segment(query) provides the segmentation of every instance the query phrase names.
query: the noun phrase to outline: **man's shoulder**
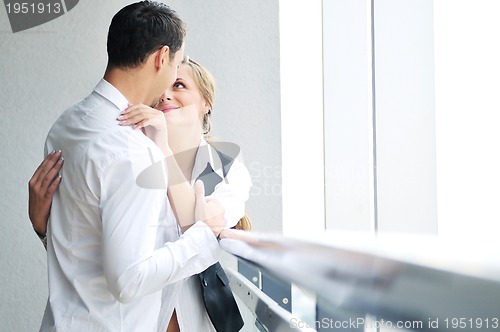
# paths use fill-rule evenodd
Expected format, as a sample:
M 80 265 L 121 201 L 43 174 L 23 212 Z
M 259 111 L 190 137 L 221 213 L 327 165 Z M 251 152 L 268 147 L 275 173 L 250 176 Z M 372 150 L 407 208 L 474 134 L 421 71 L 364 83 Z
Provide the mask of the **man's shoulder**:
M 125 161 L 129 162 L 133 165 L 142 168 L 146 167 L 159 160 L 163 160 L 163 155 L 160 149 L 156 146 L 154 142 L 144 135 L 139 129 L 133 130 L 128 127 L 122 127 L 117 125 L 111 130 L 109 130 L 96 137 L 89 145 L 86 155 L 88 159 L 99 163 L 103 170 L 111 165 Z
M 55 121 L 51 127 L 49 132 L 60 130 L 72 126 L 76 125 L 80 125 L 83 123 L 78 120 L 84 118 L 86 115 L 104 105 L 104 101 L 95 93 L 91 93 L 85 97 L 75 102 L 66 108 L 59 116 Z

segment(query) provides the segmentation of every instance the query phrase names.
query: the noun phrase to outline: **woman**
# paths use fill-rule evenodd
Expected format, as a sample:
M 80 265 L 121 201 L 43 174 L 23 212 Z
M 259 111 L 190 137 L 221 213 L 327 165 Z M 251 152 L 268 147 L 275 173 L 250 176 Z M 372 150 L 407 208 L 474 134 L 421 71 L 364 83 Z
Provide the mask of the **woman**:
M 206 70 L 193 60 L 186 58 L 179 68 L 177 81 L 162 95 L 158 105 L 153 108 L 143 105 L 131 105 L 118 119 L 120 125 L 140 129 L 158 145 L 165 154 L 169 177 L 168 197 L 171 207 L 170 214 L 164 221 L 163 230 L 157 240 L 159 244 L 178 239 L 182 231 L 194 222 L 194 184 L 197 179 L 202 179 L 205 183 L 206 193 L 212 198 L 219 200 L 224 207 L 226 228 L 234 227 L 245 215 L 245 203 L 248 198 L 251 183 L 248 171 L 239 158 L 230 158 L 225 151 L 216 150 L 207 142 L 215 94 L 215 85 L 212 77 Z M 171 318 L 167 331 L 209 331 L 214 329 L 203 304 L 199 278 L 195 275 L 178 283 L 175 287 L 163 291 L 162 317 L 165 321 Z M 62 179 L 57 175 L 64 162 L 60 152 L 52 152 L 38 167 L 29 183 L 29 215 L 34 228 L 38 235 L 43 239 L 46 229 L 52 196 Z M 213 186 L 207 185 L 206 181 L 211 182 Z M 249 227 L 239 226 L 244 229 Z M 224 237 L 221 231 L 220 237 Z

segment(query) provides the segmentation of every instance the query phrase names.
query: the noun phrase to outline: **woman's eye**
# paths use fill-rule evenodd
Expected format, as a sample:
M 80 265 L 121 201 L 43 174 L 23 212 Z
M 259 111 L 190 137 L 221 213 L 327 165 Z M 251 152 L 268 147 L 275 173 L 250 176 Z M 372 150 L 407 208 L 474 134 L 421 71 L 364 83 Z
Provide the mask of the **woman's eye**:
M 179 89 L 185 88 L 185 85 L 183 83 L 177 82 L 175 84 L 174 82 L 174 87 L 177 88 L 181 88 Z

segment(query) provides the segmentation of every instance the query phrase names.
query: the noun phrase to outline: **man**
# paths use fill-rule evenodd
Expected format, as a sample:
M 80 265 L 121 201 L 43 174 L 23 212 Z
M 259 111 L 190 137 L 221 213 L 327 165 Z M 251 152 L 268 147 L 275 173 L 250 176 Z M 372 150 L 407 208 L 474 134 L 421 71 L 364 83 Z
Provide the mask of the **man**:
M 168 284 L 202 271 L 219 260 L 219 247 L 216 238 L 223 226 L 223 209 L 215 203 L 205 201 L 202 186 L 197 187 L 196 211 L 203 211 L 197 217 L 198 222 L 186 231 L 178 241 L 162 244 L 160 222 L 166 215 L 167 203 L 166 190 L 143 188 L 137 181 L 138 176 L 164 157 L 158 147 L 139 130 L 118 125 L 118 117 L 129 104 L 154 104 L 164 91 L 176 79 L 178 66 L 183 58 L 185 30 L 183 23 L 172 10 L 163 4 L 150 1 L 142 1 L 125 7 L 113 17 L 108 34 L 108 64 L 104 77 L 89 96 L 69 108 L 56 120 L 47 137 L 45 151 L 61 150 L 64 156 L 63 179 L 53 200 L 47 234 L 49 286 L 49 304 L 40 330 L 73 331 L 165 331 L 167 327 L 158 325 L 162 288 Z M 153 180 L 165 182 L 167 177 L 160 172 Z

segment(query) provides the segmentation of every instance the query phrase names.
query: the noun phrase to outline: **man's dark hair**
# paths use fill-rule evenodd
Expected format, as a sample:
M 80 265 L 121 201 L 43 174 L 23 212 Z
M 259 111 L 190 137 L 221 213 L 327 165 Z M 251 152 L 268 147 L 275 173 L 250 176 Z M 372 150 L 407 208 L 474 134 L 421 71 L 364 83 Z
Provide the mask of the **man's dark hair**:
M 182 46 L 186 32 L 184 24 L 175 11 L 170 8 L 165 4 L 153 1 L 141 1 L 127 6 L 121 9 L 113 18 L 109 28 L 107 44 L 108 58 L 108 68 L 118 67 L 123 68 L 133 68 L 143 64 L 146 59 L 152 54 L 164 46 L 169 46 L 171 60 Z

